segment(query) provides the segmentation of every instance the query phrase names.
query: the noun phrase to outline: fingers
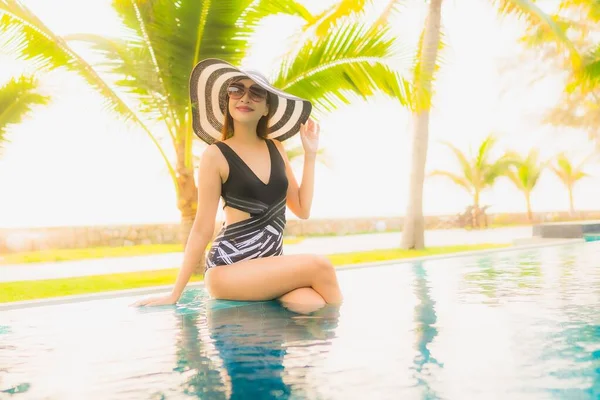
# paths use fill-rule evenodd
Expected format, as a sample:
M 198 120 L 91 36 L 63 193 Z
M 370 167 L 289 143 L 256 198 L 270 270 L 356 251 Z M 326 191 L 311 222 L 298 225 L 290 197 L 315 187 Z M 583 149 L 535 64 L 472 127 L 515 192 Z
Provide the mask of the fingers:
M 131 306 L 135 307 L 148 306 L 152 306 L 159 305 L 163 304 L 161 299 L 155 299 L 149 298 L 151 299 L 143 299 L 133 303 Z

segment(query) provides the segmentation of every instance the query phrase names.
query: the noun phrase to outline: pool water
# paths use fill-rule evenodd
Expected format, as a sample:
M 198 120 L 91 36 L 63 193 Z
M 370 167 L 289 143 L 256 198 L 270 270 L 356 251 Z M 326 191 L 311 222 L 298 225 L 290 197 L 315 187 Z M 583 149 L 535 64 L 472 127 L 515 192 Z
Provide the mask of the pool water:
M 118 298 L 4 311 L 0 315 L 0 399 L 447 399 L 600 399 L 600 242 L 578 244 L 370 267 L 340 271 L 340 282 L 346 298 L 342 307 L 328 307 L 308 316 L 295 315 L 274 302 L 242 303 L 209 300 L 202 289 L 188 289 L 178 306 L 140 309 L 127 306 L 139 298 Z

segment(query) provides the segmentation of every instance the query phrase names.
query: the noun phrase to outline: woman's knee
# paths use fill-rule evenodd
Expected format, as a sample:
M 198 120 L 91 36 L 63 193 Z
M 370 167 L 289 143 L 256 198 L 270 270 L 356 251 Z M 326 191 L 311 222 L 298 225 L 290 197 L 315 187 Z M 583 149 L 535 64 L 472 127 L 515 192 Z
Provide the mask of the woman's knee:
M 327 257 L 320 255 L 313 255 L 312 263 L 315 269 L 318 276 L 325 277 L 330 277 L 335 276 L 335 269 L 331 261 Z

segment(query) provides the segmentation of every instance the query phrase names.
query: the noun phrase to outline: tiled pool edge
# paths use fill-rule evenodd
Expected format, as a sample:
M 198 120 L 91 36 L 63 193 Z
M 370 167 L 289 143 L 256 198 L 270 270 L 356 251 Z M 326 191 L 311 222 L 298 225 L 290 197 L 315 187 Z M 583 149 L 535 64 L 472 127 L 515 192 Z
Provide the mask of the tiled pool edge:
M 112 291 L 108 291 L 97 293 L 80 295 L 64 296 L 46 299 L 20 301 L 4 303 L 0 303 L 0 311 L 4 311 L 16 309 L 66 304 L 77 302 L 137 296 L 147 294 L 163 293 L 169 291 L 173 285 L 165 285 L 163 286 L 154 286 L 143 288 Z M 511 252 L 544 247 L 572 245 L 572 244 L 585 243 L 585 239 L 567 239 L 565 240 L 527 245 L 512 246 L 501 248 L 478 250 L 428 256 L 364 263 L 340 266 L 335 269 L 340 271 L 396 264 L 405 264 L 420 261 L 466 257 L 505 252 Z M 187 287 L 197 288 L 205 286 L 203 281 L 189 283 Z

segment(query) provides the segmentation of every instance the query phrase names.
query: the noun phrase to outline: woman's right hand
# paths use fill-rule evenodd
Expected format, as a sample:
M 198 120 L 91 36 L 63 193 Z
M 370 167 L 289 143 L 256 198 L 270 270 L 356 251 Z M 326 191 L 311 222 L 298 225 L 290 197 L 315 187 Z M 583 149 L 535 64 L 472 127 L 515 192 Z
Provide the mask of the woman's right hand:
M 156 297 L 143 299 L 134 303 L 133 306 L 152 306 L 171 305 L 175 304 L 178 300 L 178 299 L 172 295 L 167 295 L 169 296 Z

